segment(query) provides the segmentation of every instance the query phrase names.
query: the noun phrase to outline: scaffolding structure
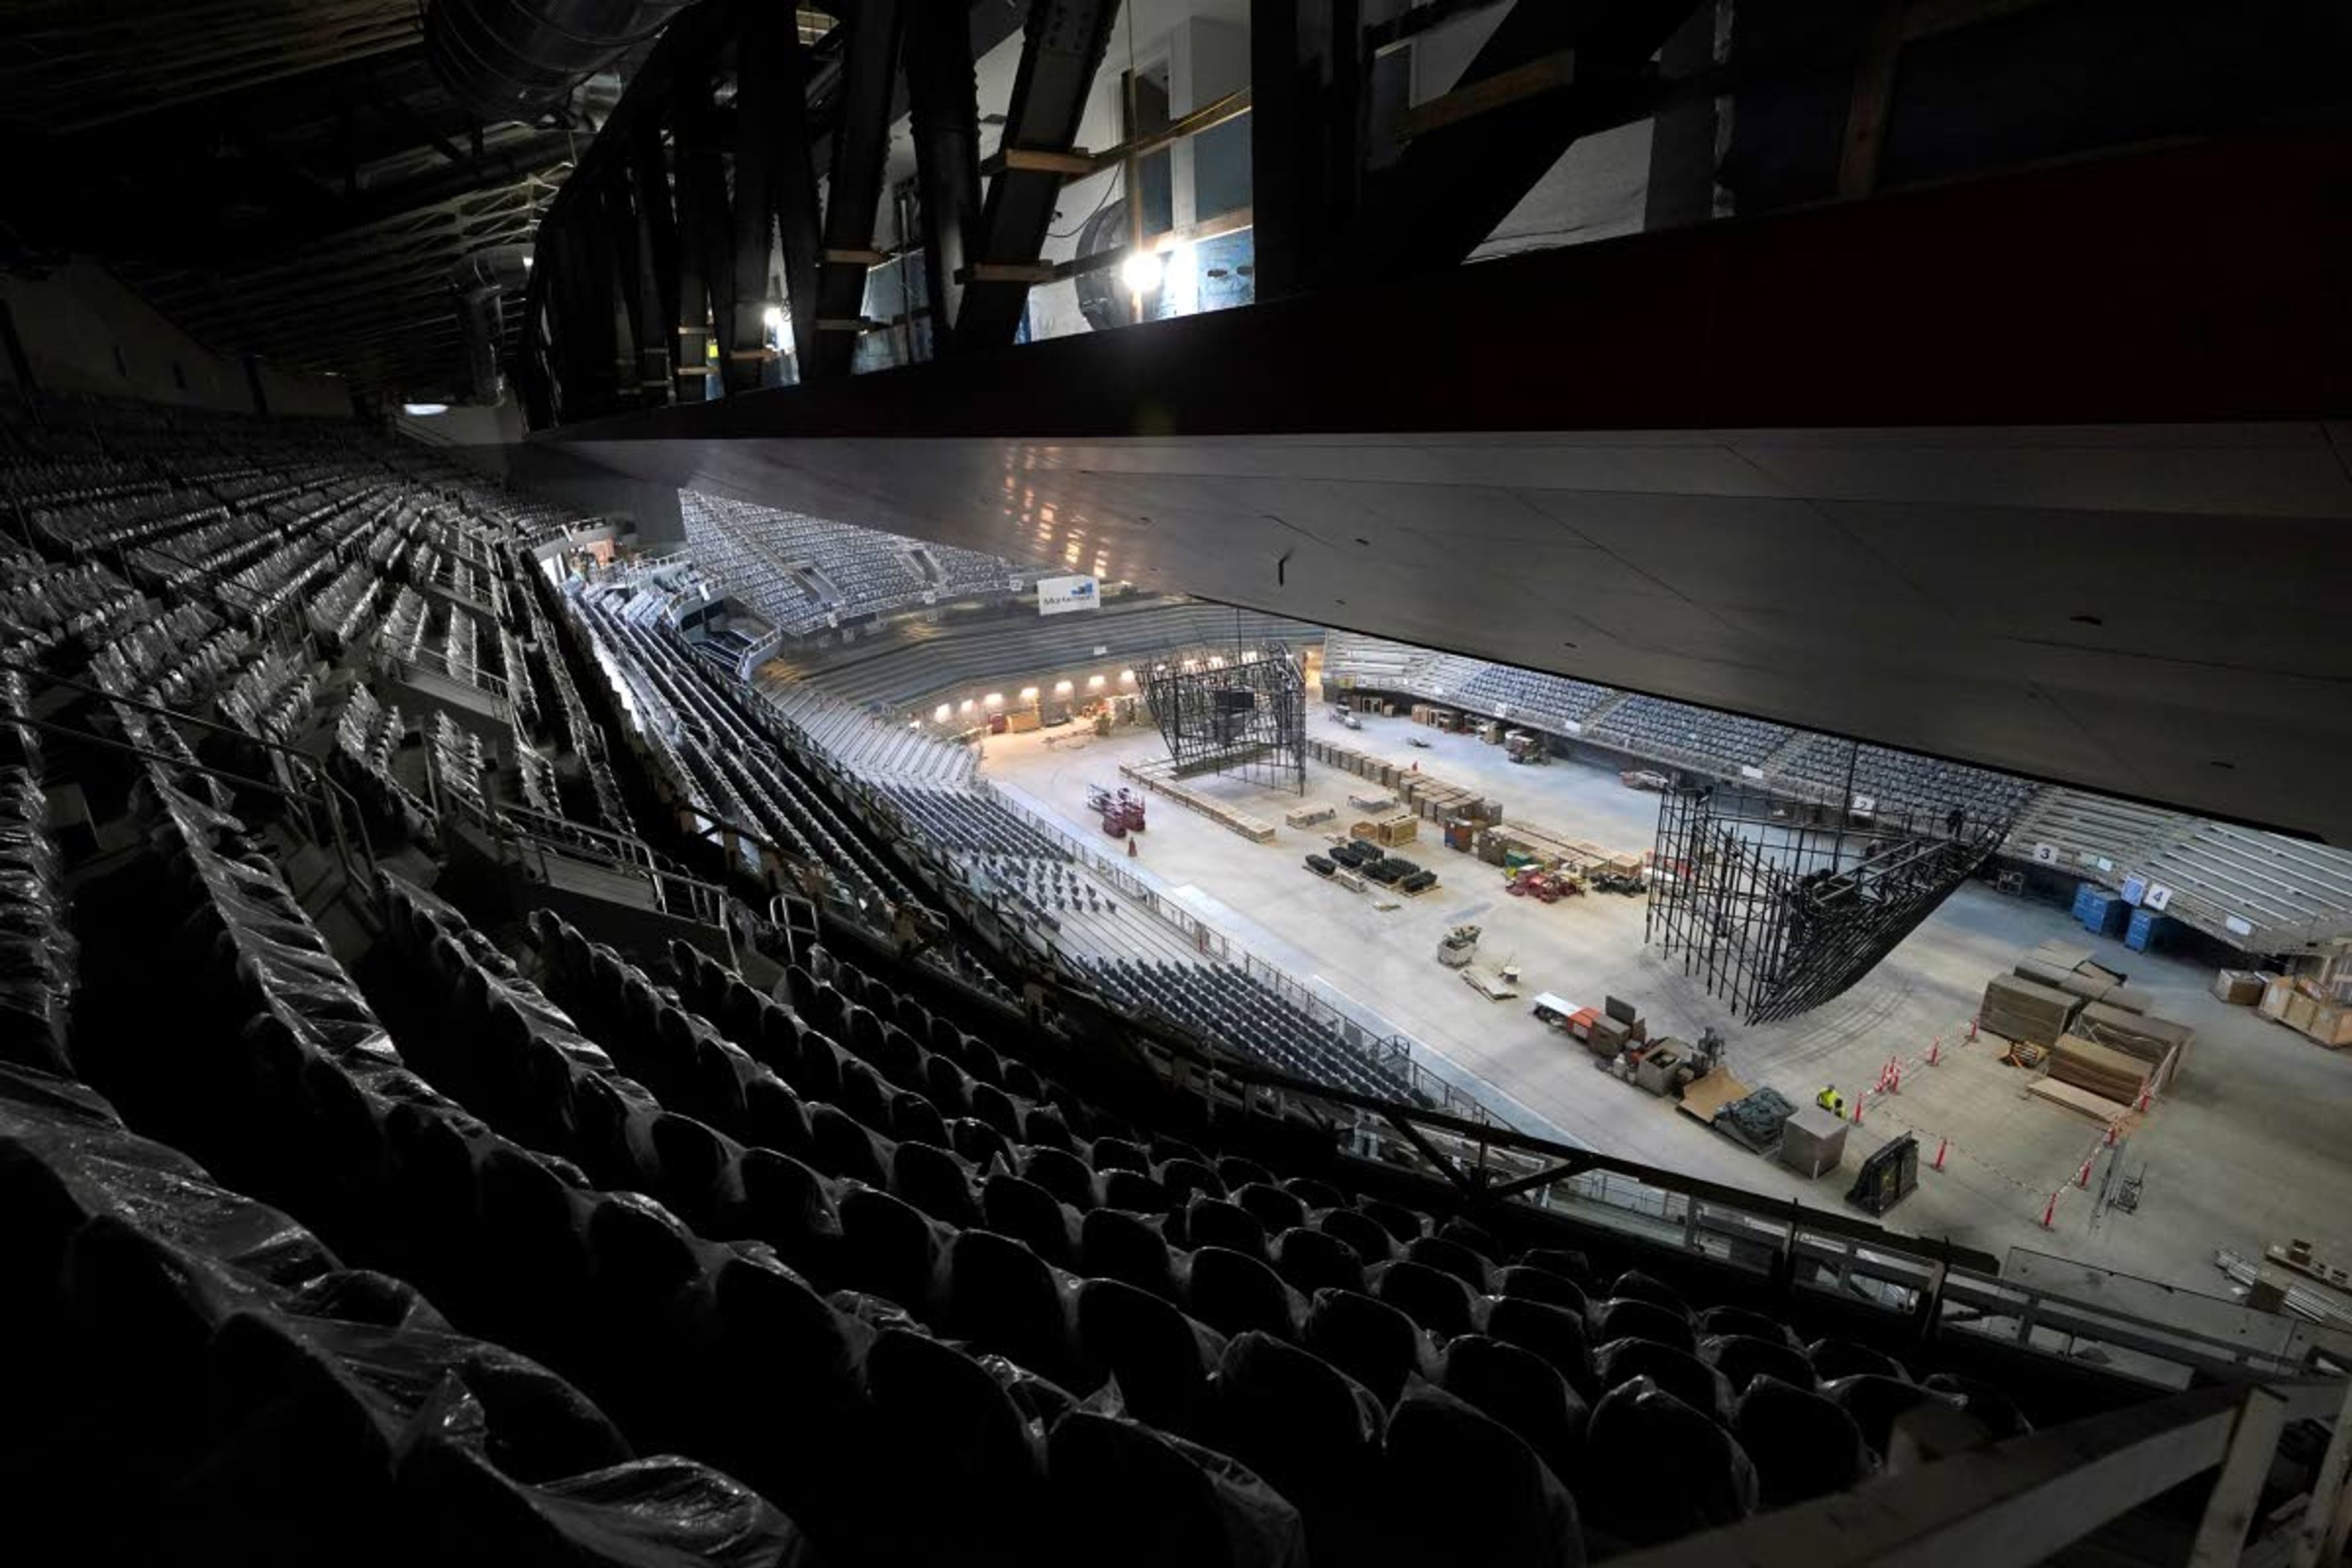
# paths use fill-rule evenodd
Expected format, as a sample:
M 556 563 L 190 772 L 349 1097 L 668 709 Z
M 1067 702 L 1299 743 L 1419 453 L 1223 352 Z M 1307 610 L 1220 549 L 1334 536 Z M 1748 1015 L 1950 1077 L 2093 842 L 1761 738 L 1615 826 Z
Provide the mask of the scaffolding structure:
M 1148 707 L 1169 748 L 1173 776 L 1180 778 L 1214 773 L 1303 795 L 1306 779 L 1306 691 L 1297 665 L 1285 646 L 1276 645 L 1162 662 L 1149 671 L 1142 687 Z
M 1867 973 L 1999 847 L 2008 825 L 1861 816 L 1832 806 L 1785 800 L 1754 787 L 1681 778 L 1662 794 L 1644 936 L 1749 1025 L 1786 1018 L 1831 1001 Z

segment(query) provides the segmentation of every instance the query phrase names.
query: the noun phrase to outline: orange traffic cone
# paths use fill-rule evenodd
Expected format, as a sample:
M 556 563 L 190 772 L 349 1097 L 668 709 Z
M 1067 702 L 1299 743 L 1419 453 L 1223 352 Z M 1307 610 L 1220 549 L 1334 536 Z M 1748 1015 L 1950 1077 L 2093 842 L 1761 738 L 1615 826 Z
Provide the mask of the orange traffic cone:
M 1135 837 L 1131 834 L 1127 839 L 1127 853 L 1129 858 L 1137 858 L 1139 853 Z
M 2116 1142 L 2118 1135 L 2118 1124 L 2111 1122 L 2107 1125 L 2105 1139 L 2105 1147 L 2114 1147 Z
M 1967 1040 L 1971 1043 L 1975 1042 L 1978 1037 L 1979 1019 L 1973 1016 L 1969 1021 Z
M 1853 1105 L 1853 1124 L 1857 1127 L 1862 1126 L 1864 1119 L 1863 1115 L 1864 1097 L 1858 1096 Z
M 1932 1169 L 1938 1171 L 1944 1170 L 1948 1145 L 1948 1138 L 1939 1139 L 1939 1146 L 1931 1165 Z
M 2075 1179 L 2076 1186 L 2086 1190 L 2094 1162 L 2091 1157 L 2086 1157 L 2079 1168 Z
M 2144 1084 L 2134 1108 L 2143 1113 L 2148 1110 L 2150 1105 L 2151 1090 Z
M 1940 1037 L 1936 1037 L 1931 1041 L 1931 1047 L 1926 1059 L 1928 1065 L 1936 1065 L 1939 1064 L 1940 1042 Z
M 2046 1206 L 2041 1222 L 2042 1227 L 2047 1230 L 2053 1229 L 2054 1208 L 2058 1194 L 2054 1191 Z

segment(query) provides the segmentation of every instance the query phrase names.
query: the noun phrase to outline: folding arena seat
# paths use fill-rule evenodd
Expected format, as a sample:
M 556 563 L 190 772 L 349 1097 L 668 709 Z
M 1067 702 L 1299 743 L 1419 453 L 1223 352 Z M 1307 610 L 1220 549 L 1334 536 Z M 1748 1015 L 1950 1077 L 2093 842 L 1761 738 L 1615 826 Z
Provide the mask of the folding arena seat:
M 1577 1494 L 1584 1511 L 1588 1542 L 1597 1536 L 1636 1545 L 1663 1542 L 1704 1529 L 1737 1522 L 1755 1512 L 1759 1493 L 1758 1477 L 1748 1456 L 1717 1422 L 1642 1375 L 1615 1386 L 1592 1410 Z
M 660 1199 L 695 1229 L 708 1231 L 722 1203 L 720 1178 L 729 1171 L 736 1148 L 702 1122 L 664 1111 L 651 1118 L 644 1126 L 662 1175 Z
M 1741 1335 L 1785 1343 L 1802 1349 L 1784 1322 L 1765 1314 L 1737 1307 L 1718 1306 L 1703 1310 L 1698 1316 L 1697 1324 L 1700 1336 Z
M 1396 1244 L 1386 1229 L 1356 1208 L 1335 1207 L 1316 1215 L 1314 1223 L 1317 1228 L 1349 1245 L 1358 1255 L 1367 1268 L 1389 1260 L 1393 1254 Z
M 1365 1198 L 1357 1203 L 1357 1209 L 1381 1227 L 1401 1246 L 1421 1237 L 1424 1230 L 1423 1216 L 1410 1209 L 1381 1199 Z
M 984 1082 L 973 1084 L 969 1095 L 971 1115 L 993 1128 L 1009 1139 L 1018 1140 L 1022 1135 L 1021 1113 L 1018 1105 L 1007 1092 Z
M 1923 1380 L 1923 1387 L 1959 1399 L 1969 1415 L 1984 1425 L 1990 1437 L 1997 1441 L 2032 1433 L 2033 1426 L 2008 1392 L 1980 1380 L 1958 1374 L 1937 1373 Z
M 1228 1194 L 1223 1183 L 1207 1164 L 1191 1157 L 1171 1156 L 1162 1158 L 1156 1173 L 1172 1201 L 1180 1205 L 1187 1204 L 1196 1193 L 1213 1199 L 1224 1199 Z
M 839 1090 L 831 1102 L 843 1113 L 866 1128 L 879 1130 L 890 1125 L 889 1104 L 892 1092 L 867 1064 L 853 1056 L 843 1060 Z
M 1087 1162 L 1097 1173 L 1122 1170 L 1150 1175 L 1153 1163 L 1145 1148 L 1126 1139 L 1115 1137 L 1102 1137 L 1095 1140 L 1087 1153 Z
M 1221 1247 L 1263 1262 L 1269 1261 L 1266 1230 L 1253 1215 L 1234 1203 L 1196 1194 L 1176 1216 L 1181 1222 L 1181 1244 L 1189 1247 Z
M 1313 1562 L 1390 1561 L 1380 1537 L 1394 1521 L 1395 1510 L 1381 1506 L 1378 1498 L 1380 1438 L 1385 1417 L 1373 1395 L 1320 1358 L 1263 1332 L 1239 1334 L 1225 1346 L 1214 1382 L 1216 1447 L 1233 1455 L 1297 1507 L 1306 1524 Z
M 1099 1173 L 1097 1185 L 1097 1198 L 1102 1206 L 1140 1215 L 1166 1215 L 1171 1207 L 1166 1191 L 1152 1178 L 1132 1170 L 1115 1168 Z
M 904 1479 L 895 1506 L 877 1513 L 869 1539 L 896 1544 L 885 1560 L 1025 1565 L 1037 1562 L 1046 1552 L 1044 1483 L 1040 1456 L 1013 1400 L 984 1367 L 959 1351 L 919 1334 L 890 1328 L 877 1337 L 865 1360 L 865 1382 L 886 1442 Z
M 1019 1174 L 1044 1189 L 1056 1199 L 1084 1213 L 1096 1205 L 1097 1198 L 1094 1173 L 1075 1154 L 1052 1147 L 1031 1147 L 1020 1160 Z
M 1872 1348 L 1853 1342 L 1826 1338 L 1814 1341 L 1807 1350 L 1817 1376 L 1822 1383 L 1862 1374 L 1874 1374 L 1906 1382 L 1911 1381 L 1907 1371 L 1892 1357 Z
M 896 1147 L 891 1163 L 891 1193 L 934 1219 L 951 1226 L 977 1226 L 980 1218 L 979 1205 L 964 1166 L 943 1148 L 920 1142 L 901 1142 Z
M 842 1275 L 845 1285 L 877 1295 L 918 1312 L 929 1301 L 937 1270 L 939 1246 L 933 1226 L 918 1210 L 884 1192 L 851 1184 L 835 1201 L 842 1229 Z
M 1114 1562 L 1135 1568 L 1304 1568 L 1307 1559 L 1304 1526 L 1296 1510 L 1254 1474 L 1224 1456 L 1132 1422 L 1080 1411 L 1055 1424 L 1048 1438 L 1047 1455 L 1054 1513 L 1065 1525 L 1064 1559 L 1070 1562 Z
M 1272 1184 L 1275 1180 L 1273 1173 L 1257 1162 L 1242 1156 L 1225 1155 L 1215 1161 L 1215 1169 L 1230 1191 L 1255 1183 Z
M 1743 1334 L 1716 1334 L 1699 1342 L 1699 1357 L 1719 1372 L 1735 1393 L 1743 1392 L 1758 1376 L 1769 1376 L 1787 1385 L 1810 1392 L 1816 1383 L 1812 1365 L 1803 1352 L 1786 1342 Z
M 1337 1187 L 1313 1177 L 1293 1176 L 1279 1183 L 1282 1189 L 1299 1199 L 1309 1211 L 1316 1211 L 1342 1207 L 1348 1203 L 1347 1196 Z
M 919 1083 L 908 1086 L 919 1089 L 938 1109 L 942 1116 L 951 1118 L 963 1116 L 969 1113 L 971 1081 L 961 1068 L 942 1056 L 925 1052 Z
M 1086 1275 L 1121 1281 L 1171 1301 L 1178 1297 L 1173 1257 L 1157 1229 L 1150 1223 L 1129 1212 L 1105 1208 L 1086 1212 L 1080 1222 L 1079 1249 L 1082 1270 Z
M 1846 1489 L 1868 1477 L 1872 1459 L 1859 1426 L 1837 1402 L 1768 1373 L 1759 1373 L 1741 1394 L 1732 1411 L 1731 1429 L 1757 1469 L 1761 1507 L 1776 1508 Z
M 1594 1352 L 1595 1372 L 1601 1387 L 1611 1391 L 1635 1378 L 1647 1379 L 1690 1407 L 1717 1419 L 1727 1418 L 1733 1391 L 1719 1373 L 1690 1353 L 1648 1339 L 1629 1338 L 1603 1343 Z
M 1267 1265 L 1255 1258 L 1222 1247 L 1205 1246 L 1192 1252 L 1185 1279 L 1184 1302 L 1193 1317 L 1228 1336 L 1257 1331 L 1286 1339 L 1296 1338 L 1303 1303 Z
M 1276 1271 L 1291 1287 L 1307 1296 L 1326 1288 L 1360 1292 L 1365 1287 L 1365 1269 L 1352 1248 L 1327 1233 L 1298 1226 L 1281 1232 L 1271 1244 L 1271 1256 Z
M 1076 1226 L 1073 1214 L 1043 1188 L 1002 1170 L 982 1183 L 979 1196 L 982 1226 L 1022 1242 L 1046 1262 L 1058 1268 L 1074 1268 L 1077 1263 Z
M 999 1162 L 1008 1170 L 1018 1164 L 1013 1142 L 995 1129 L 971 1118 L 956 1118 L 948 1124 L 950 1147 L 977 1170 L 985 1171 Z M 1091 1202 L 1091 1183 L 1087 1188 Z
M 1048 1147 L 1075 1152 L 1079 1144 L 1062 1110 L 1056 1107 L 1033 1103 L 1022 1110 L 1019 1141 L 1036 1147 Z
M 744 1151 L 734 1163 L 726 1203 L 708 1234 L 723 1238 L 753 1238 L 769 1243 L 786 1264 L 813 1279 L 832 1280 L 841 1268 L 842 1227 L 828 1184 L 804 1163 L 770 1149 L 756 1148 Z
M 950 1145 L 951 1138 L 946 1121 L 929 1099 L 910 1091 L 902 1091 L 893 1097 L 888 1107 L 887 1125 L 892 1137 L 899 1142 L 919 1142 L 944 1149 Z
M 1472 1563 L 1501 1568 L 1580 1568 L 1586 1558 L 1576 1503 L 1536 1453 L 1508 1428 L 1448 1392 L 1424 1386 L 1407 1393 L 1387 1422 L 1382 1473 L 1388 1496 L 1424 1495 L 1447 1499 L 1447 1506 L 1392 1508 L 1380 1521 L 1383 1548 L 1393 1563 Z
M 1225 1344 L 1224 1338 L 1160 1297 L 1111 1279 L 1080 1280 L 1072 1294 L 1072 1319 L 1081 1366 L 1079 1384 L 1092 1387 L 1115 1379 L 1127 1414 L 1174 1432 L 1198 1437 L 1206 1431 L 1210 1380 Z
M 945 1261 L 945 1327 L 980 1350 L 1001 1353 L 1042 1377 L 1067 1384 L 1076 1380 L 1077 1365 L 1063 1289 L 1050 1268 L 1032 1250 L 1016 1240 L 980 1229 L 969 1229 L 949 1241 Z
M 1313 1293 L 1302 1330 L 1302 1344 L 1368 1389 L 1384 1405 L 1392 1405 L 1412 1377 L 1431 1374 L 1436 1355 L 1426 1332 L 1402 1310 L 1358 1291 L 1327 1288 Z
M 1368 1272 L 1373 1297 L 1398 1308 L 1441 1341 L 1473 1331 L 1473 1300 L 1469 1288 L 1456 1278 L 1423 1265 L 1404 1260 L 1378 1265 Z
M 1591 1306 L 1583 1290 L 1570 1279 L 1530 1265 L 1519 1264 L 1495 1269 L 1490 1284 L 1496 1295 L 1548 1302 L 1582 1314 Z
M 1664 1308 L 1688 1321 L 1692 1319 L 1691 1310 L 1680 1293 L 1664 1282 L 1637 1270 L 1626 1270 L 1617 1275 L 1606 1293 L 1609 1299 L 1629 1299 L 1649 1302 Z
M 1305 1226 L 1307 1218 L 1307 1205 L 1294 1194 L 1279 1187 L 1265 1184 L 1250 1184 L 1233 1193 L 1234 1201 L 1253 1215 L 1268 1234 Z
M 742 1128 L 747 1142 L 803 1161 L 812 1158 L 815 1147 L 806 1104 L 781 1079 L 770 1074 L 746 1083 Z
M 1445 1389 L 1510 1429 L 1530 1447 L 1563 1484 L 1573 1484 L 1590 1412 L 1582 1397 L 1542 1358 L 1520 1347 L 1483 1335 L 1467 1334 L 1448 1342 L 1437 1382 Z
M 889 1184 L 887 1147 L 862 1124 L 834 1105 L 819 1103 L 810 1107 L 812 1164 L 835 1179 L 855 1181 L 883 1189 Z
M 1691 1353 L 1696 1346 L 1688 1319 L 1646 1300 L 1617 1297 L 1591 1308 L 1591 1315 L 1595 1339 L 1603 1343 L 1628 1338 L 1643 1339 Z
M 1861 1373 L 1822 1381 L 1821 1392 L 1853 1418 L 1864 1441 L 1875 1455 L 1885 1456 L 1895 1423 L 1910 1412 L 1928 1404 L 1943 1405 L 1958 1412 L 1965 1409 L 1960 1397 L 1934 1391 L 1903 1378 L 1874 1373 Z
M 1433 1236 L 1417 1237 L 1406 1243 L 1402 1255 L 1408 1261 L 1436 1269 L 1458 1279 L 1475 1292 L 1485 1293 L 1489 1286 L 1489 1268 L 1486 1258 L 1460 1244 Z

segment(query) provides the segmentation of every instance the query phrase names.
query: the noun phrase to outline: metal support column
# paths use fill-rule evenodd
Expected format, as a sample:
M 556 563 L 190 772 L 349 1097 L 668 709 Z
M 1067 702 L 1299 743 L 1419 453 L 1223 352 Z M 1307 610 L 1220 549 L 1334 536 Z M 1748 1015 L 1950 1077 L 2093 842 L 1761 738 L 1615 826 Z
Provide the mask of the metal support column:
M 927 303 L 937 353 L 951 341 L 946 328 L 956 321 L 965 287 L 961 280 L 982 212 L 976 86 L 966 6 L 961 0 L 919 0 L 905 44 L 905 68 L 917 159 Z
M 799 345 L 802 378 L 846 375 L 852 368 L 870 266 L 882 258 L 875 248 L 875 227 L 887 162 L 892 88 L 898 62 L 905 21 L 903 0 L 864 0 L 847 18 L 836 121 L 832 139 L 815 314 Z

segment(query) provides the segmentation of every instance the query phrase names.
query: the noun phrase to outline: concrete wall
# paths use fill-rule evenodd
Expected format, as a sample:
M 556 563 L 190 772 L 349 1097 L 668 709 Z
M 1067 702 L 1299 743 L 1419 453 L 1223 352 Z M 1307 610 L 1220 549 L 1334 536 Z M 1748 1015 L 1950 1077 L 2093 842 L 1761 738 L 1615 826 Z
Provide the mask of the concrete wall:
M 5 303 L 35 386 L 43 392 L 117 396 L 169 405 L 246 413 L 257 411 L 244 360 L 214 353 L 160 314 L 134 291 L 95 263 L 77 260 L 42 278 L 0 276 L 0 300 Z M 257 372 L 270 414 L 350 419 L 352 410 L 348 390 L 338 378 L 260 365 Z M 0 356 L 0 377 L 14 384 L 19 374 L 12 356 Z

